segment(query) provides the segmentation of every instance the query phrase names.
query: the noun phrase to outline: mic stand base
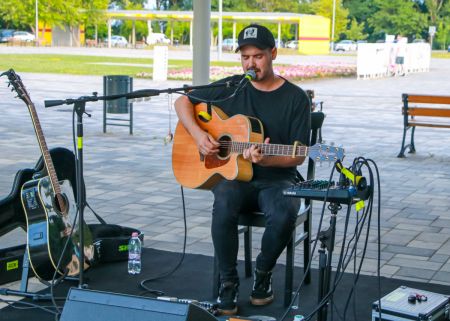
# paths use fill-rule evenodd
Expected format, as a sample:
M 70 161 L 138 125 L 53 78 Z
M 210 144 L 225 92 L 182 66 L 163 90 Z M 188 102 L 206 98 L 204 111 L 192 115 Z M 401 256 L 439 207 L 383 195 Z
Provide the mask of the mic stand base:
M 0 288 L 0 295 L 9 296 L 9 295 L 14 296 L 18 296 L 31 299 L 34 301 L 50 301 L 53 299 L 52 298 L 51 294 L 42 294 L 30 292 L 22 291 L 11 290 L 7 288 Z
M 343 207 L 338 203 L 330 203 L 328 207 L 331 212 L 330 227 L 324 231 L 320 231 L 318 236 L 321 243 L 321 247 L 319 250 L 319 281 L 318 304 L 322 303 L 328 293 L 330 288 L 331 274 L 332 253 L 334 248 L 336 227 L 336 220 L 338 211 Z M 318 310 L 317 321 L 327 321 L 327 311 L 329 302 L 329 298 L 326 298 L 326 302 L 324 302 L 322 307 Z

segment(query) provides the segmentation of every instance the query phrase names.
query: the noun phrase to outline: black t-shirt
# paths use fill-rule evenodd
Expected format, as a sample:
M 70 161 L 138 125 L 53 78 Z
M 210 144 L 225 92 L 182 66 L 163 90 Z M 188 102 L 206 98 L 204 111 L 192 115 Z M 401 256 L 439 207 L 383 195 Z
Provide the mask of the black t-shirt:
M 309 144 L 310 122 L 310 106 L 309 99 L 304 91 L 299 87 L 285 80 L 284 84 L 275 90 L 271 91 L 263 91 L 256 89 L 250 82 L 233 97 L 224 101 L 214 102 L 211 104 L 220 108 L 230 117 L 237 114 L 241 114 L 258 118 L 262 122 L 264 129 L 264 138 L 270 137 L 270 143 L 275 144 L 293 145 L 295 141 L 299 141 L 304 145 Z M 264 167 L 254 164 L 253 167 L 254 172 L 253 179 L 289 179 L 295 177 L 296 173 L 296 167 L 285 168 L 271 167 Z M 209 101 L 213 101 L 222 99 L 231 96 L 237 87 L 217 87 L 219 88 L 201 89 L 192 91 L 189 97 L 192 103 L 196 104 L 200 102 L 196 97 Z M 243 76 L 233 76 L 218 81 L 215 83 L 232 82 L 236 82 L 241 80 Z

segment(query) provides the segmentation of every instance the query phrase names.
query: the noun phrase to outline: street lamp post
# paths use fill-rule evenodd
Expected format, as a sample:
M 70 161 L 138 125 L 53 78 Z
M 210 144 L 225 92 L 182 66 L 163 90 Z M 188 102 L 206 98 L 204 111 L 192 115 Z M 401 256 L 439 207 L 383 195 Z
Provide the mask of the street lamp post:
M 332 18 L 332 27 L 331 44 L 331 51 L 335 50 L 334 49 L 334 41 L 335 27 L 335 23 L 336 5 L 336 0 L 333 0 Z
M 39 37 L 38 32 L 39 34 L 38 21 L 38 1 L 40 0 L 36 0 L 35 3 L 35 38 L 36 46 L 38 46 L 39 41 Z
M 219 10 L 218 31 L 218 39 L 217 58 L 220 62 L 222 59 L 222 36 L 223 38 L 222 31 L 222 0 L 219 0 Z

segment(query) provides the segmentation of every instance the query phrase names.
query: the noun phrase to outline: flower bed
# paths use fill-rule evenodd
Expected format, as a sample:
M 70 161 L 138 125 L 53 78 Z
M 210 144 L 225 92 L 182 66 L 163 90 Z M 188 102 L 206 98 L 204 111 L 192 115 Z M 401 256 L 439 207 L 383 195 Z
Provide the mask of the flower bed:
M 345 77 L 356 76 L 356 65 L 337 63 L 330 63 L 326 64 L 296 65 L 275 65 L 274 67 L 275 73 L 282 76 L 287 79 L 295 81 L 316 78 L 341 77 Z M 212 66 L 210 69 L 210 75 L 211 81 L 218 80 L 228 76 L 239 74 L 243 74 L 242 68 L 240 66 L 230 67 L 222 67 Z M 170 70 L 168 74 L 168 79 L 179 80 L 192 80 L 192 68 L 184 68 L 180 69 Z

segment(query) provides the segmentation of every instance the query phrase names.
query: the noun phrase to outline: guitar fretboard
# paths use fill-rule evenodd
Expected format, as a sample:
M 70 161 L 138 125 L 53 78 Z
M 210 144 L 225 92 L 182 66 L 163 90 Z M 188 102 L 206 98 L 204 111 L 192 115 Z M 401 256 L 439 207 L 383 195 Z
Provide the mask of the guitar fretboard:
M 249 148 L 253 145 L 255 145 L 261 149 L 262 154 L 274 156 L 292 156 L 294 149 L 294 145 L 269 144 L 260 143 L 244 142 L 231 142 L 231 152 L 236 153 L 242 154 L 244 150 Z M 296 146 L 295 151 L 295 156 L 307 156 L 309 147 L 305 146 Z M 224 142 L 226 143 L 221 143 L 221 146 L 227 147 L 230 143 Z
M 53 163 L 45 139 L 38 117 L 34 104 L 31 102 L 27 103 L 32 120 L 35 130 L 38 141 L 47 171 L 50 178 L 53 189 L 56 195 L 61 194 L 61 190 Z
M 13 69 L 11 69 L 1 75 L 6 74 L 11 84 L 17 93 L 19 98 L 23 100 L 27 106 L 31 116 L 32 120 L 33 126 L 35 130 L 38 141 L 39 146 L 43 157 L 44 163 L 48 173 L 54 193 L 55 193 L 61 208 L 64 208 L 61 196 L 61 190 L 54 167 L 43 133 L 35 107 L 27 91 L 20 78 Z

